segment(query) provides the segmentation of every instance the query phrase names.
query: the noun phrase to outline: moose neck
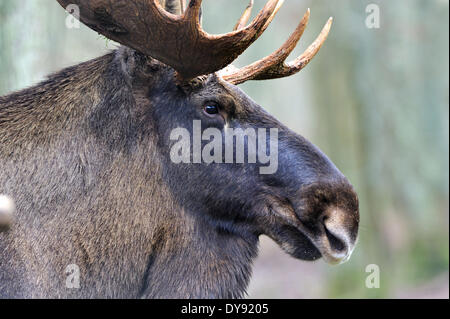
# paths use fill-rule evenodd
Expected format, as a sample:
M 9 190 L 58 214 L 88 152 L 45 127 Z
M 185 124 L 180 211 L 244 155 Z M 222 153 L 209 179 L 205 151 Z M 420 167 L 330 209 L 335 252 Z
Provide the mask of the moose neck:
M 142 293 L 142 297 L 147 298 L 239 298 L 243 296 L 250 278 L 252 260 L 257 254 L 257 238 L 244 238 L 216 230 L 208 223 L 181 209 L 182 210 L 172 212 L 176 221 L 170 223 L 171 229 L 166 229 L 164 225 L 154 234 L 155 241 L 148 265 L 149 269 L 145 285 L 146 289 Z

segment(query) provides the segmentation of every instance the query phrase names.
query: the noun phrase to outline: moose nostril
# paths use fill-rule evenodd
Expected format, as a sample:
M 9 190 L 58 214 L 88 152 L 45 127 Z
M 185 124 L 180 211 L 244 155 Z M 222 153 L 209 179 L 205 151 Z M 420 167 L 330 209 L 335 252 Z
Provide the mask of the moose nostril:
M 347 255 L 351 250 L 352 243 L 351 243 L 347 220 L 346 216 L 348 215 L 345 211 L 336 207 L 331 207 L 327 209 L 322 218 L 322 223 L 324 232 L 324 236 L 328 246 L 330 250 L 329 253 L 336 256 L 339 255 Z
M 315 242 L 317 247 L 320 251 L 325 261 L 331 264 L 338 264 L 347 261 L 351 255 L 353 250 L 356 238 L 358 212 L 353 213 L 353 209 L 339 202 L 340 205 L 334 204 L 325 205 L 318 207 L 318 211 L 315 225 L 320 228 L 319 232 L 315 235 Z
M 330 245 L 332 249 L 338 252 L 344 252 L 346 249 L 346 244 L 334 235 L 328 230 L 326 226 L 323 228 L 325 229 L 325 233 L 329 241 Z

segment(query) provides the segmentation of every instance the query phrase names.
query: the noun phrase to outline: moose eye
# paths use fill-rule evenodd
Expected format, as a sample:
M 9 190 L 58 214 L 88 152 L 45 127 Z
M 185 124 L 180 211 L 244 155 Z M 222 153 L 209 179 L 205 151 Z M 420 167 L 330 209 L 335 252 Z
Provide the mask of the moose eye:
M 204 112 L 209 115 L 214 115 L 219 114 L 219 108 L 217 104 L 211 103 L 209 103 L 204 106 Z

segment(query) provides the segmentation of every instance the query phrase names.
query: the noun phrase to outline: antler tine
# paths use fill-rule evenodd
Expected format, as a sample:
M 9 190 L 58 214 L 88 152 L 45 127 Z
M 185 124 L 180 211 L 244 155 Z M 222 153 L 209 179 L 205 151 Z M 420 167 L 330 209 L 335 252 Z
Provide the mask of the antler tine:
M 184 19 L 191 22 L 194 22 L 194 24 L 200 23 L 200 15 L 202 3 L 202 0 L 190 0 L 190 1 L 184 15 Z
M 236 84 L 239 84 L 254 79 L 259 75 L 265 72 L 269 72 L 271 70 L 277 70 L 283 67 L 286 59 L 295 48 L 303 33 L 308 23 L 310 15 L 310 10 L 308 9 L 297 28 L 287 41 L 276 51 L 272 54 L 258 61 L 243 68 L 235 70 L 232 74 L 224 75 L 223 78 L 229 82 Z
M 305 29 L 309 20 L 310 14 L 309 8 L 295 31 L 288 40 L 284 43 L 282 47 L 269 56 L 241 69 L 230 69 L 224 72 L 222 76 L 227 81 L 234 84 L 240 84 L 249 80 L 263 80 L 280 78 L 289 76 L 299 72 L 307 65 L 318 52 L 328 36 L 332 23 L 332 18 L 330 18 L 315 41 L 310 45 L 302 55 L 293 61 L 288 63 L 285 62 L 287 58 L 295 48 Z
M 250 1 L 244 12 L 239 20 L 235 26 L 233 30 L 235 31 L 244 28 L 247 24 L 250 18 L 254 4 L 254 0 L 250 0 Z
M 322 46 L 326 40 L 330 31 L 333 20 L 331 16 L 323 28 L 321 32 L 314 42 L 308 47 L 302 55 L 295 60 L 287 64 L 290 69 L 291 74 L 298 72 L 306 66 L 315 56 L 319 51 Z
M 231 32 L 223 35 L 217 36 L 213 35 L 209 35 L 210 38 L 225 38 L 238 40 L 239 38 L 241 42 L 235 43 L 235 45 L 248 47 L 251 44 L 265 31 L 272 21 L 276 14 L 279 10 L 284 2 L 284 0 L 269 0 L 264 7 L 254 19 L 247 27 L 237 30 Z

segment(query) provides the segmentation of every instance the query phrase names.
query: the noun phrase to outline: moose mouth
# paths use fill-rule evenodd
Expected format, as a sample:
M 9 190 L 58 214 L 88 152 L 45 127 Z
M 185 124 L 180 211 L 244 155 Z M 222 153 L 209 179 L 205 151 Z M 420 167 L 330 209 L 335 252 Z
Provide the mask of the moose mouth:
M 354 246 L 354 242 L 349 235 L 344 223 L 334 216 L 324 218 L 313 227 L 307 227 L 296 217 L 294 222 L 291 218 L 290 223 L 282 226 L 279 232 L 273 238 L 281 247 L 281 248 L 294 257 L 302 260 L 313 261 L 322 257 L 326 263 L 337 265 L 346 262 L 351 256 Z M 282 213 L 286 217 L 286 212 Z M 288 210 L 292 212 L 293 208 Z
M 290 238 L 287 240 L 277 240 L 280 244 L 281 248 L 294 257 L 302 260 L 313 261 L 321 258 L 322 254 L 319 249 L 315 246 L 311 240 L 299 230 L 295 227 L 288 225 L 282 227 L 283 237 Z

